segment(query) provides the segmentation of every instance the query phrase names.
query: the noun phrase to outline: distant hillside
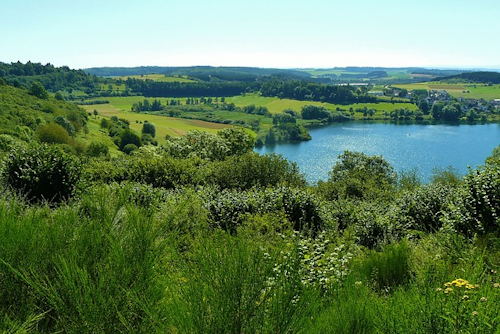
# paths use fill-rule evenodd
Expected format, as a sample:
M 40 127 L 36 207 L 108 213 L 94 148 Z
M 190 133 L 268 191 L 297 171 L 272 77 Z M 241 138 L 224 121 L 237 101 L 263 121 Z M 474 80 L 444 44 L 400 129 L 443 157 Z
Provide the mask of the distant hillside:
M 372 71 L 368 73 L 353 74 L 343 73 L 341 74 L 341 78 L 357 78 L 361 79 L 366 78 L 383 78 L 388 77 L 388 75 L 386 71 L 382 70 L 377 70 L 379 71 Z
M 459 79 L 459 80 L 472 82 L 479 83 L 485 83 L 500 84 L 500 72 L 490 72 L 482 71 L 480 72 L 474 72 L 464 73 L 456 75 L 436 78 L 432 81 L 446 81 L 455 80 Z
M 89 68 L 84 70 L 87 74 L 106 77 L 144 75 L 154 73 L 163 74 L 171 76 L 178 75 L 186 75 L 190 77 L 205 81 L 212 81 L 215 79 L 226 81 L 254 81 L 260 77 L 267 76 L 283 76 L 295 79 L 310 79 L 310 75 L 301 71 L 284 69 L 255 68 L 251 67 L 218 67 L 204 66 L 182 67 L 170 67 L 145 66 L 141 67 L 103 67 Z
M 0 62 L 0 77 L 11 85 L 18 87 L 24 87 L 28 88 L 35 81 L 42 83 L 45 88 L 52 92 L 67 90 L 94 90 L 100 79 L 92 76 L 81 70 L 75 70 L 71 69 L 66 66 L 56 67 L 50 64 L 43 65 L 39 63 L 32 63 L 28 61 L 26 64 L 18 62 L 9 64 Z

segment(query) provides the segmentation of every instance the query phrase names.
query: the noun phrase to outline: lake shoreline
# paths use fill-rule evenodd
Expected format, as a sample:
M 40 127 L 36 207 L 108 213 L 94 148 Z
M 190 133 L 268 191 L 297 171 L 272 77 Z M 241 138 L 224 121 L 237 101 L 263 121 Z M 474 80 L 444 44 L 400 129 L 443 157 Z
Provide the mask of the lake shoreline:
M 290 161 L 296 162 L 300 169 L 311 183 L 327 179 L 329 171 L 337 160 L 338 155 L 347 150 L 362 152 L 369 155 L 381 155 L 398 171 L 406 171 L 417 168 L 424 181 L 428 181 L 432 173 L 433 168 L 445 168 L 452 166 L 462 175 L 466 173 L 468 164 L 473 167 L 484 163 L 484 159 L 490 155 L 493 149 L 500 144 L 500 129 L 497 122 L 491 122 L 483 124 L 466 124 L 458 122 L 440 122 L 435 124 L 382 122 L 364 121 L 355 121 L 318 126 L 311 129 L 312 140 L 306 142 L 284 143 L 254 148 L 255 152 L 262 154 L 271 153 L 281 154 Z

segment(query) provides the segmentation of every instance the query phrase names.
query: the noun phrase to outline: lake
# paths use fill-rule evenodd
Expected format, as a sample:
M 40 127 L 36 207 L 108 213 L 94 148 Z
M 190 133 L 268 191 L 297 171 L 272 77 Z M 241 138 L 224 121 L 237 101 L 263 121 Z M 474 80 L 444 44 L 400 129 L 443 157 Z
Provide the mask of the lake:
M 356 122 L 331 125 L 309 129 L 313 140 L 305 142 L 274 145 L 255 149 L 259 154 L 272 153 L 281 154 L 289 160 L 297 163 L 302 173 L 306 175 L 307 180 L 314 183 L 319 180 L 326 180 L 329 172 L 341 153 L 346 150 L 360 152 L 370 155 L 382 155 L 398 172 L 417 168 L 424 181 L 428 181 L 434 168 L 446 168 L 451 166 L 463 175 L 467 173 L 467 166 L 475 167 L 484 163 L 485 158 L 491 155 L 493 149 L 500 144 L 500 124 L 460 125 L 447 124 L 429 125 L 410 124 L 406 125 L 383 123 Z

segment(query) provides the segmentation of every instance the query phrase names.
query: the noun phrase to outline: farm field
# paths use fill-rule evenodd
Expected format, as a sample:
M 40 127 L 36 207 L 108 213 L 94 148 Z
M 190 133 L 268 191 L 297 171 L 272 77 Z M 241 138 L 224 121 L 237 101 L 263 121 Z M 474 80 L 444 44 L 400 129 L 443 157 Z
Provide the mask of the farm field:
M 352 80 L 356 80 L 356 78 L 342 77 L 342 75 L 354 75 L 367 74 L 372 71 L 367 70 L 363 72 L 355 71 L 350 71 L 346 69 L 338 69 L 332 68 L 334 69 L 301 69 L 301 71 L 307 72 L 313 76 L 318 77 L 325 75 L 335 75 L 341 78 Z M 379 78 L 379 80 L 407 79 L 411 79 L 417 76 L 409 73 L 405 70 L 394 70 L 392 71 L 386 71 L 389 77 L 383 78 Z M 368 78 L 359 78 L 359 82 L 364 81 Z
M 388 102 L 340 105 L 325 103 L 314 101 L 302 101 L 287 99 L 279 99 L 275 97 L 265 97 L 255 94 L 248 94 L 244 95 L 231 97 L 226 98 L 226 103 L 233 103 L 238 107 L 242 107 L 250 105 L 263 106 L 267 108 L 272 113 L 279 113 L 286 109 L 292 109 L 299 112 L 303 106 L 308 105 L 322 106 L 330 110 L 335 110 L 339 108 L 343 110 L 348 110 L 352 107 L 354 109 L 366 107 L 379 111 L 385 110 L 389 112 L 395 109 L 406 108 L 412 110 L 416 110 L 418 106 L 408 103 L 392 103 Z M 106 98 L 110 103 L 106 105 L 98 105 L 105 110 L 109 108 L 125 111 L 131 111 L 131 107 L 135 103 L 141 102 L 145 99 L 152 101 L 155 99 L 159 100 L 164 106 L 172 98 L 146 98 L 142 96 L 130 96 L 128 97 L 112 97 Z M 174 98 L 185 104 L 186 98 Z M 91 113 L 95 108 L 91 106 L 87 106 Z
M 131 112 L 119 109 L 110 104 L 104 104 L 100 105 L 81 106 L 91 114 L 93 110 L 97 110 L 99 114 L 96 118 L 116 116 L 128 120 L 132 129 L 140 133 L 144 122 L 147 121 L 155 124 L 156 132 L 156 138 L 159 143 L 164 143 L 166 135 L 173 136 L 180 136 L 191 130 L 201 130 L 214 133 L 223 128 L 230 127 L 227 125 L 201 121 L 148 114 Z M 89 117 L 94 119 L 94 116 Z
M 303 106 L 308 105 L 322 106 L 330 110 L 335 110 L 339 108 L 343 110 L 348 110 L 352 107 L 354 109 L 366 107 L 369 109 L 371 108 L 380 111 L 386 110 L 389 112 L 395 109 L 403 108 L 407 108 L 411 110 L 416 110 L 417 108 L 414 104 L 404 103 L 392 103 L 388 102 L 376 103 L 352 104 L 348 105 L 338 105 L 313 101 L 302 101 L 286 99 L 280 99 L 272 97 L 264 97 L 253 94 L 245 94 L 247 95 L 227 98 L 226 102 L 235 104 L 236 106 L 241 107 L 253 104 L 257 106 L 266 106 L 271 113 L 279 113 L 286 109 L 292 109 L 299 112 Z
M 86 105 L 82 107 L 92 115 L 94 110 L 98 110 L 98 117 L 110 117 L 115 116 L 129 120 L 131 128 L 140 132 L 143 124 L 146 120 L 155 124 L 160 144 L 166 135 L 175 136 L 181 135 L 191 130 L 205 130 L 212 132 L 230 126 L 225 124 L 156 115 L 152 113 L 139 113 L 131 112 L 132 105 L 147 99 L 151 102 L 155 99 L 160 100 L 164 106 L 172 98 L 146 98 L 142 96 L 131 96 L 127 97 L 108 97 L 109 104 Z M 411 110 L 418 109 L 414 104 L 406 103 L 393 103 L 387 102 L 344 105 L 339 105 L 310 101 L 301 101 L 271 97 L 263 97 L 256 94 L 247 94 L 245 95 L 226 98 L 226 103 L 233 103 L 238 107 L 252 105 L 267 107 L 271 113 L 279 113 L 286 109 L 292 109 L 299 112 L 303 106 L 308 105 L 322 106 L 329 110 L 339 109 L 346 111 L 364 108 L 375 110 L 374 118 L 382 119 L 384 111 L 390 112 L 396 109 L 407 108 Z M 271 126 L 271 119 L 256 115 L 218 110 L 204 115 L 219 120 L 242 121 L 248 123 L 257 122 L 266 128 Z M 198 112 L 182 111 L 186 115 L 197 117 Z M 355 113 L 355 119 L 363 119 L 363 113 Z M 187 98 L 175 98 L 184 104 Z
M 478 84 L 460 83 L 454 84 L 438 82 L 425 82 L 427 83 L 410 84 L 398 85 L 394 85 L 394 87 L 407 89 L 408 90 L 418 89 L 435 90 L 446 90 L 451 96 L 455 97 L 459 97 L 475 99 L 483 99 L 487 100 L 496 99 L 500 99 L 500 85 L 496 85 L 490 86 L 482 84 Z

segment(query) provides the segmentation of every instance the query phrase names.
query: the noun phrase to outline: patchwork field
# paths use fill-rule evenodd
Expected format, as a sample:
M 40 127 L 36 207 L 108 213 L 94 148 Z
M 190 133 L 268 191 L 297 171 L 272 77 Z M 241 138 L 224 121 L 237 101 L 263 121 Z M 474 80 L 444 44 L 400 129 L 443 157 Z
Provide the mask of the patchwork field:
M 136 113 L 131 111 L 132 104 L 144 101 L 144 96 L 130 96 L 128 97 L 114 97 L 106 98 L 110 103 L 106 104 L 88 105 L 82 107 L 88 112 L 93 115 L 94 110 L 98 110 L 98 118 L 115 116 L 126 119 L 130 122 L 131 128 L 140 132 L 142 128 L 142 124 L 146 121 L 154 123 L 156 127 L 157 138 L 160 142 L 164 141 L 165 135 L 175 136 L 182 135 L 188 131 L 193 130 L 205 130 L 211 132 L 215 132 L 220 129 L 231 126 L 225 124 L 156 115 L 149 113 Z M 263 97 L 256 94 L 247 94 L 244 95 L 226 98 L 226 103 L 233 103 L 238 107 L 242 107 L 250 105 L 263 106 L 267 107 L 271 113 L 279 113 L 286 109 L 292 109 L 299 112 L 303 106 L 308 105 L 322 106 L 329 110 L 335 110 L 339 108 L 348 112 L 351 107 L 354 110 L 366 107 L 366 108 L 375 110 L 375 117 L 382 117 L 384 111 L 390 112 L 395 109 L 406 108 L 413 110 L 418 109 L 414 104 L 404 103 L 393 103 L 387 102 L 362 104 L 340 105 L 310 101 L 301 101 L 286 99 L 280 99 L 272 97 Z M 270 118 L 266 118 L 258 115 L 239 113 L 226 111 L 212 111 L 214 119 L 221 119 L 233 121 L 258 122 L 265 127 L 270 127 L 272 124 Z M 156 98 L 164 105 L 172 98 Z M 198 117 L 197 112 L 185 112 L 183 113 L 189 116 Z M 355 113 L 356 118 L 363 118 L 362 113 Z M 185 104 L 186 98 L 175 98 Z M 155 98 L 146 98 L 152 103 Z
M 451 96 L 456 97 L 461 97 L 475 99 L 483 99 L 487 100 L 496 99 L 500 99 L 500 85 L 494 85 L 490 86 L 482 84 L 478 84 L 460 83 L 454 84 L 438 82 L 428 82 L 424 83 L 412 84 L 398 85 L 394 85 L 394 87 L 403 88 L 409 90 L 417 89 L 436 90 L 446 90 Z
M 330 110 L 335 110 L 339 108 L 343 110 L 348 110 L 352 107 L 354 109 L 366 107 L 381 111 L 385 110 L 389 112 L 395 109 L 406 108 L 413 110 L 418 109 L 415 105 L 407 103 L 389 103 L 391 102 L 357 104 L 345 105 L 338 105 L 313 101 L 301 101 L 286 99 L 280 99 L 272 97 L 263 97 L 253 94 L 248 94 L 244 96 L 237 96 L 226 99 L 226 102 L 235 104 L 236 106 L 241 107 L 252 104 L 259 106 L 264 106 L 268 108 L 271 113 L 279 113 L 286 109 L 292 109 L 299 112 L 303 106 L 308 105 L 322 106 Z

